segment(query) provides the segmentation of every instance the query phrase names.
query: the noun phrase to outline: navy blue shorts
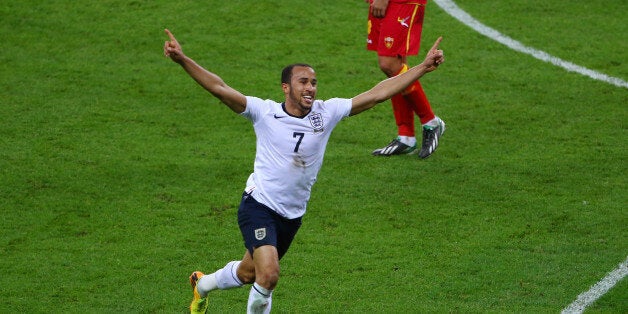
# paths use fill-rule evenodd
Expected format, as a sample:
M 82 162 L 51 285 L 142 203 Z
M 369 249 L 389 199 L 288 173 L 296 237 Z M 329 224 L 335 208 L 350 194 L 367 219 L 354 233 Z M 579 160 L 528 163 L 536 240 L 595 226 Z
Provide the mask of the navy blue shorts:
M 244 241 L 245 245 L 252 257 L 255 248 L 265 245 L 271 245 L 276 247 L 280 260 L 287 251 L 301 225 L 302 218 L 288 219 L 278 214 L 265 205 L 258 202 L 251 196 L 245 193 L 240 204 L 238 212 L 238 222 Z

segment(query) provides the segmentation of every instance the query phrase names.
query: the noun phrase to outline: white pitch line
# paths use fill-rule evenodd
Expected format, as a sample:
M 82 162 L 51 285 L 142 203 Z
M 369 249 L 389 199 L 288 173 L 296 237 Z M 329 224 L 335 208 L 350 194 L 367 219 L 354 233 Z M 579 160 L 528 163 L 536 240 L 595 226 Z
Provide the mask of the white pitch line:
M 458 7 L 453 1 L 447 0 L 432 0 L 441 8 L 450 15 L 480 33 L 516 51 L 528 54 L 542 61 L 551 63 L 564 69 L 570 72 L 575 72 L 589 77 L 593 79 L 606 82 L 619 87 L 628 88 L 628 82 L 621 79 L 609 76 L 583 67 L 550 55 L 548 53 L 528 47 L 517 41 L 483 24 Z M 605 294 L 621 280 L 628 275 L 628 258 L 600 281 L 594 285 L 586 292 L 580 294 L 574 302 L 562 310 L 561 314 L 581 313 L 589 306 Z
M 600 281 L 594 285 L 586 292 L 580 294 L 574 302 L 564 309 L 562 310 L 561 314 L 570 314 L 583 313 L 586 308 L 606 293 L 628 274 L 628 257 L 627 259 Z
M 452 0 L 433 0 L 438 6 L 450 15 L 480 33 L 516 51 L 530 55 L 538 59 L 558 66 L 570 72 L 575 72 L 589 77 L 593 79 L 609 83 L 616 86 L 621 87 L 628 88 L 628 82 L 618 78 L 614 77 L 592 70 L 586 68 L 553 56 L 543 51 L 528 47 L 517 41 L 483 24 L 461 9 Z

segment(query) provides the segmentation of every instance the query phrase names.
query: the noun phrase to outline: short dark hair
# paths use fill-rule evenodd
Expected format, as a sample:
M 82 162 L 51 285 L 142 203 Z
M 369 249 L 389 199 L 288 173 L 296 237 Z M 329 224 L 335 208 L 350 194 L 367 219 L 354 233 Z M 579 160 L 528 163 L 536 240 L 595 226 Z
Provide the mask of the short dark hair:
M 281 79 L 281 83 L 290 83 L 292 76 L 292 71 L 294 67 L 307 67 L 313 69 L 309 64 L 301 63 L 294 63 L 296 64 L 291 64 L 285 67 L 282 71 Z

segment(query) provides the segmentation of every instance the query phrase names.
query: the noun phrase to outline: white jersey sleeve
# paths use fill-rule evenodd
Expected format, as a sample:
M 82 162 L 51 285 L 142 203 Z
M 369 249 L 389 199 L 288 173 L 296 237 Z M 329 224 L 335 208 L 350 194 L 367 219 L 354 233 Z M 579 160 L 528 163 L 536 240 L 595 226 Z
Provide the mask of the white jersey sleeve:
M 267 206 L 281 215 L 290 219 L 300 217 L 305 213 L 312 186 L 322 165 L 326 146 L 331 133 L 337 123 L 350 114 L 351 106 L 351 99 L 336 98 L 325 101 L 317 100 L 313 103 L 311 112 L 304 117 L 294 117 L 285 112 L 281 103 L 270 100 L 263 100 L 259 98 L 247 96 L 247 103 L 246 108 L 242 115 L 252 121 L 256 135 L 256 154 L 254 166 L 254 171 L 249 178 L 246 189 L 257 201 Z

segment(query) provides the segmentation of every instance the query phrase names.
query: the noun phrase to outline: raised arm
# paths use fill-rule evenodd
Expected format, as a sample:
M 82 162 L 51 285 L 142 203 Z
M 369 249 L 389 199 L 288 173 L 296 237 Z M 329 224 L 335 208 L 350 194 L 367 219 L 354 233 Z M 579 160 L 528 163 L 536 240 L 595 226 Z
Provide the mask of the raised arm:
M 405 73 L 387 79 L 379 83 L 369 90 L 356 96 L 352 100 L 352 104 L 351 115 L 355 115 L 373 107 L 377 104 L 386 100 L 399 93 L 415 81 L 424 75 L 437 69 L 440 64 L 444 62 L 444 58 L 443 51 L 438 49 L 439 45 L 443 37 L 439 37 L 427 54 L 423 62 L 411 68 Z
M 246 98 L 243 94 L 227 85 L 219 76 L 205 69 L 183 53 L 182 48 L 172 33 L 168 29 L 164 30 L 169 37 L 169 41 L 166 41 L 164 45 L 164 54 L 175 62 L 182 66 L 185 71 L 199 84 L 226 105 L 236 113 L 242 113 L 246 107 Z

